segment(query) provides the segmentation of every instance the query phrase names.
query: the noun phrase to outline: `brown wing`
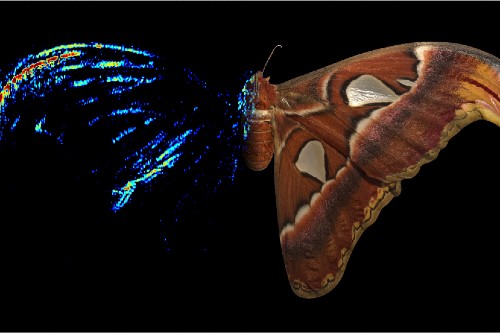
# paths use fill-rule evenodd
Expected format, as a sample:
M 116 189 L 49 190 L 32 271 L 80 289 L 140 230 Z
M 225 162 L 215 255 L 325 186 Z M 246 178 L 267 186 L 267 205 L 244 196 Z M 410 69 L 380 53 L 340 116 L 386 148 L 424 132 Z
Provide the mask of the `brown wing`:
M 400 190 L 400 180 L 415 176 L 421 166 L 435 158 L 439 152 L 460 129 L 475 120 L 484 119 L 500 125 L 500 87 L 499 72 L 500 60 L 479 50 L 460 45 L 444 43 L 416 43 L 392 47 L 363 54 L 276 86 L 273 125 L 275 145 L 275 184 L 280 235 L 283 254 L 292 289 L 301 297 L 311 298 L 323 295 L 335 287 L 341 278 L 350 254 L 363 230 L 373 223 L 381 210 Z

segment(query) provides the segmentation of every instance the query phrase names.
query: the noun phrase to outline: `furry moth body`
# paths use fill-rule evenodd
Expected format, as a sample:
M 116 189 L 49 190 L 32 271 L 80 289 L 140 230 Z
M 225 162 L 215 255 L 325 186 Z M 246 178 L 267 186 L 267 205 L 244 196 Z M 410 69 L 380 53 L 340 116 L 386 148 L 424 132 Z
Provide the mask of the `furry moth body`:
M 359 55 L 280 84 L 273 85 L 258 71 L 245 85 L 240 106 L 243 112 L 243 156 L 249 168 L 259 170 L 265 169 L 274 156 L 275 190 L 281 246 L 288 277 L 293 291 L 300 297 L 313 298 L 321 296 L 332 290 L 340 281 L 353 248 L 364 230 L 375 222 L 381 209 L 400 193 L 400 181 L 416 175 L 422 165 L 436 158 L 439 152 L 460 129 L 474 121 L 483 119 L 500 126 L 500 61 L 497 57 L 467 46 L 448 43 L 411 43 L 384 48 Z

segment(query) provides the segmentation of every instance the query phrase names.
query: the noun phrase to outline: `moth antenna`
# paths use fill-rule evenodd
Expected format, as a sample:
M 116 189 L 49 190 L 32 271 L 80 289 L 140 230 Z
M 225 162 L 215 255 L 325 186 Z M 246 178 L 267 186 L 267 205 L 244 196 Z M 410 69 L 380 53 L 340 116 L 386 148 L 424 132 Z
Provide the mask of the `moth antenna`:
M 279 44 L 275 46 L 271 52 L 262 70 L 262 74 L 263 74 L 266 67 L 268 63 L 276 48 L 282 48 L 282 45 L 279 45 Z

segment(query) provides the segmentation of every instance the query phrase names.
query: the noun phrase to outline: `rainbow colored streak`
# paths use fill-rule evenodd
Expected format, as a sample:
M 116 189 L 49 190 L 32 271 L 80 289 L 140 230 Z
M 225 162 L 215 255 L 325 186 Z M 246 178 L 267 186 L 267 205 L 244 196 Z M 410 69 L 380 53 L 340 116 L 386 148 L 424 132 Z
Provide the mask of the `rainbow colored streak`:
M 118 190 L 113 190 L 113 195 L 118 196 L 118 199 L 113 207 L 114 212 L 120 209 L 129 201 L 129 199 L 140 183 L 148 183 L 162 173 L 165 168 L 172 168 L 183 153 L 174 154 L 174 152 L 180 148 L 186 141 L 187 137 L 196 131 L 188 130 L 187 131 L 170 141 L 167 145 L 169 146 L 164 152 L 154 159 L 148 159 L 146 163 L 143 164 L 142 171 L 138 178 L 129 181 Z M 162 137 L 161 136 L 152 142 L 151 148 L 155 148 L 161 141 Z M 157 162 L 153 168 L 147 167 L 153 162 Z M 138 162 L 143 162 L 143 157 L 142 156 Z
M 36 75 L 35 70 L 40 70 L 44 68 L 48 68 L 53 67 L 56 61 L 60 63 L 61 60 L 66 60 L 66 59 L 79 56 L 82 53 L 73 51 L 74 52 L 69 52 L 47 58 L 43 60 L 33 63 L 28 66 L 23 68 L 19 73 L 12 75 L 10 80 L 4 85 L 0 94 L 0 115 L 3 110 L 2 110 L 8 97 L 11 97 L 13 93 L 17 90 L 22 81 L 27 79 Z
M 126 47 L 114 45 L 95 43 L 88 44 L 86 43 L 73 43 L 75 44 L 62 45 L 49 49 L 43 51 L 35 55 L 30 55 L 18 63 L 15 67 L 12 73 L 8 76 L 6 84 L 3 87 L 0 94 L 0 107 L 5 101 L 23 80 L 26 80 L 35 75 L 37 70 L 41 70 L 47 68 L 52 68 L 71 58 L 78 57 L 85 54 L 85 50 L 90 48 L 118 50 L 122 52 L 140 55 L 150 58 L 158 58 L 149 52 Z M 85 62 L 78 64 L 73 64 L 64 66 L 57 71 L 70 71 L 87 67 L 90 68 L 115 68 L 119 67 L 136 68 L 154 68 L 154 62 L 150 61 L 142 64 L 135 64 L 129 61 L 114 61 L 103 60 L 91 63 Z M 137 78 L 129 77 L 129 81 Z M 120 75 L 116 79 L 120 81 Z M 150 83 L 147 79 L 145 83 Z M 110 79 L 115 80 L 115 78 Z

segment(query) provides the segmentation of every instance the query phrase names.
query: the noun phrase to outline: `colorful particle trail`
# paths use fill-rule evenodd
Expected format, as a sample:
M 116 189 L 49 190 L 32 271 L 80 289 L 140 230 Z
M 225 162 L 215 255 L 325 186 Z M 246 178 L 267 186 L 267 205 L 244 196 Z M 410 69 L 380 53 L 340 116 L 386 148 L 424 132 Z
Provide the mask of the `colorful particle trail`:
M 149 52 L 130 47 L 97 43 L 75 43 L 51 48 L 20 60 L 7 75 L 0 79 L 0 145 L 15 146 L 27 138 L 49 138 L 79 158 L 82 164 L 74 166 L 75 171 L 90 174 L 96 182 L 101 183 L 109 195 L 109 210 L 118 213 L 134 205 L 153 207 L 148 198 L 165 196 L 167 203 L 158 215 L 164 224 L 181 220 L 183 211 L 191 209 L 205 196 L 210 195 L 223 185 L 232 183 L 238 166 L 238 112 L 229 100 L 229 93 L 219 93 L 191 71 Z

